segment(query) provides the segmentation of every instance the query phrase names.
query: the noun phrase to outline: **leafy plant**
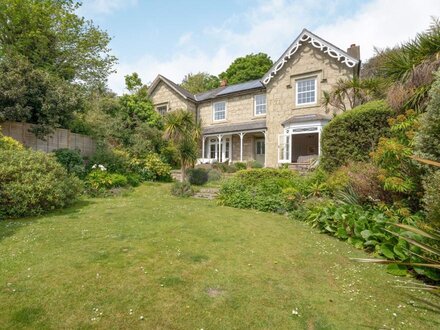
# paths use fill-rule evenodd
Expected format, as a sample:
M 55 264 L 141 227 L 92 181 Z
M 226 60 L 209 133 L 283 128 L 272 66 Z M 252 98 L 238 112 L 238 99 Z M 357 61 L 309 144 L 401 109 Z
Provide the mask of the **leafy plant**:
M 250 208 L 268 212 L 276 212 L 283 213 L 290 209 L 293 191 L 284 189 L 291 188 L 295 190 L 294 196 L 298 193 L 305 194 L 305 180 L 296 173 L 290 170 L 284 170 L 264 168 L 265 169 L 250 169 L 237 172 L 234 177 L 230 178 L 223 183 L 220 190 L 218 199 L 220 204 L 240 208 Z
M 243 162 L 235 162 L 234 165 L 237 170 L 245 170 L 247 168 L 247 164 Z
M 215 169 L 210 169 L 208 172 L 208 180 L 209 182 L 213 181 L 217 181 L 221 179 L 222 177 L 222 176 L 221 172 Z
M 64 148 L 60 149 L 54 151 L 54 154 L 57 161 L 66 169 L 68 173 L 71 173 L 81 178 L 85 175 L 84 162 L 80 154 L 80 150 L 73 150 Z
M 187 178 L 190 184 L 197 185 L 201 185 L 205 184 L 208 180 L 208 172 L 206 169 L 202 168 L 192 168 L 187 170 Z
M 64 207 L 71 204 L 77 200 L 82 190 L 82 184 L 79 179 L 67 173 L 66 171 L 51 155 L 26 149 L 21 150 L 0 150 L 0 217 L 20 217 L 32 215 L 37 215 L 52 210 Z
M 124 175 L 115 173 L 110 173 L 107 171 L 98 169 L 90 172 L 85 179 L 85 186 L 88 193 L 92 196 L 97 196 L 104 195 L 109 189 L 121 187 L 126 187 L 129 183 L 128 179 Z
M 384 137 L 379 140 L 377 149 L 371 153 L 372 160 L 380 169 L 379 179 L 382 183 L 385 190 L 391 192 L 394 200 L 407 200 L 417 209 L 421 195 L 421 180 L 423 173 L 423 169 L 411 158 L 413 154 L 413 138 L 418 125 L 418 115 L 412 110 L 408 110 L 405 115 L 399 115 L 395 118 L 389 118 L 391 137 L 386 138 Z
M 10 137 L 6 136 L 3 135 L 0 128 L 0 150 L 22 150 L 25 148 L 24 147 L 21 143 Z
M 347 79 L 340 79 L 335 83 L 330 91 L 323 91 L 323 104 L 327 112 L 334 111 L 335 113 L 339 111 L 346 111 L 373 100 L 381 98 L 383 89 L 382 86 L 382 81 L 376 78 L 366 78 L 362 79 L 355 76 L 353 78 Z
M 322 155 L 320 161 L 323 168 L 328 171 L 334 170 L 350 161 L 367 161 L 369 158 L 369 153 L 375 149 L 380 137 L 388 136 L 390 128 L 387 124 L 387 119 L 391 116 L 392 112 L 385 102 L 381 101 L 373 101 L 360 106 L 335 117 L 324 127 L 322 134 Z
M 189 182 L 185 181 L 181 182 L 174 182 L 171 188 L 171 194 L 178 197 L 189 197 L 193 195 L 194 195 L 194 190 Z

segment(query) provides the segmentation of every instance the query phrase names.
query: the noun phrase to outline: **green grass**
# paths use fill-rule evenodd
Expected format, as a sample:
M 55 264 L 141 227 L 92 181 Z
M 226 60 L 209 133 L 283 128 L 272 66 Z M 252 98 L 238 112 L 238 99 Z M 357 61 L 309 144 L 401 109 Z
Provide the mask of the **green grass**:
M 0 329 L 36 328 L 40 329 L 83 328 L 211 329 L 419 329 L 438 328 L 440 323 L 438 298 L 428 293 L 399 288 L 397 278 L 387 274 L 382 266 L 353 263 L 347 258 L 366 254 L 336 239 L 320 234 L 301 223 L 279 215 L 216 206 L 215 202 L 191 199 L 181 199 L 170 196 L 168 184 L 142 185 L 126 196 L 86 200 L 75 207 L 38 218 L 0 222 Z M 300 315 L 291 314 L 295 308 Z

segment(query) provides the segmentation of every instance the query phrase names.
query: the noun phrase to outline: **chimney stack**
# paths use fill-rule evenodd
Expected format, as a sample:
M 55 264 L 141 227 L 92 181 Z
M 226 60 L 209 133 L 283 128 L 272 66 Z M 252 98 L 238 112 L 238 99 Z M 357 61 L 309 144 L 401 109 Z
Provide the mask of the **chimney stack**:
M 354 58 L 360 60 L 360 46 L 355 44 L 351 44 L 349 48 L 347 49 L 347 53 Z
M 228 80 L 225 79 L 221 80 L 220 85 L 220 87 L 224 87 L 227 86 L 227 81 Z

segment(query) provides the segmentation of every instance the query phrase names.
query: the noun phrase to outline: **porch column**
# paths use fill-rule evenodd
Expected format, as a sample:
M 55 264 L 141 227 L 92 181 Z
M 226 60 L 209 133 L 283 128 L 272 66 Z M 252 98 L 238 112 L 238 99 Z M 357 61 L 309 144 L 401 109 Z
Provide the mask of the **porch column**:
M 239 132 L 240 140 L 240 162 L 243 162 L 243 140 L 245 133 L 241 132 L 240 134 Z
M 222 139 L 223 135 L 219 134 L 218 137 L 218 161 L 221 162 L 222 162 Z
M 205 136 L 202 136 L 202 163 L 204 163 L 205 155 Z
M 267 130 L 263 131 L 264 137 L 264 152 L 265 150 L 264 159 L 264 167 L 266 167 L 267 159 L 266 160 L 267 156 L 267 150 L 266 146 L 267 136 L 267 131 L 265 131 Z

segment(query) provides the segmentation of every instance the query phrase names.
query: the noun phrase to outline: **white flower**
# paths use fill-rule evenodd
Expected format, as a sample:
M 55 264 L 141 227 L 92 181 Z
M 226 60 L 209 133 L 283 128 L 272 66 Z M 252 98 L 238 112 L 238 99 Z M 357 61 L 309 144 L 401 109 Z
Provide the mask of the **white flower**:
M 299 314 L 298 309 L 293 309 L 292 311 L 292 315 L 294 315 L 298 316 Z

